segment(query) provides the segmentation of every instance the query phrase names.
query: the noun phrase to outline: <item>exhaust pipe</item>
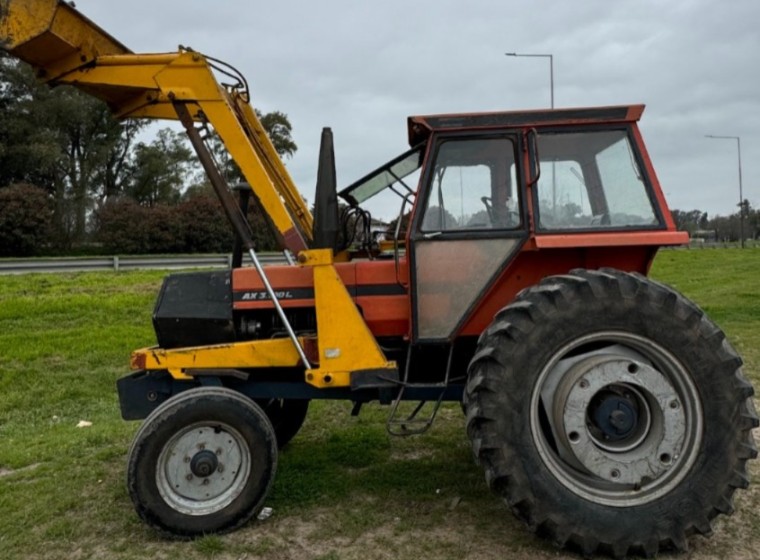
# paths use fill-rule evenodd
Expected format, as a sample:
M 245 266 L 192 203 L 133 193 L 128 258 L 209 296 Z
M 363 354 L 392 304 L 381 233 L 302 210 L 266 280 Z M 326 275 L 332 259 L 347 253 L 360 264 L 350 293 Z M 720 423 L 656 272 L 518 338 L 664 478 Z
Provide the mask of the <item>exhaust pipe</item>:
M 334 253 L 338 251 L 339 216 L 338 210 L 337 191 L 333 138 L 331 128 L 325 127 L 322 131 L 315 197 L 315 210 L 313 236 L 313 248 L 320 249 L 333 249 Z

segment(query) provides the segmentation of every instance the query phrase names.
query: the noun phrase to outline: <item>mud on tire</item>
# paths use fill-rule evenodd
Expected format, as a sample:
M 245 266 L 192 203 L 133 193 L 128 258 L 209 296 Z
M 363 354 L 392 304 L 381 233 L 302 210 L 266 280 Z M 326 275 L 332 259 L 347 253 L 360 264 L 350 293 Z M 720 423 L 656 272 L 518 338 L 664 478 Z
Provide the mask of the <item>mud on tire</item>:
M 611 270 L 575 270 L 567 275 L 550 277 L 520 293 L 514 302 L 499 312 L 482 336 L 470 366 L 465 395 L 468 435 L 491 488 L 505 499 L 511 510 L 533 530 L 561 546 L 568 546 L 588 555 L 598 552 L 620 557 L 633 553 L 651 556 L 664 549 L 686 550 L 689 535 L 710 533 L 712 520 L 719 514 L 731 514 L 733 492 L 748 485 L 746 462 L 758 454 L 750 431 L 759 424 L 752 402 L 753 389 L 741 373 L 741 361 L 722 333 L 698 307 L 673 290 L 640 275 Z

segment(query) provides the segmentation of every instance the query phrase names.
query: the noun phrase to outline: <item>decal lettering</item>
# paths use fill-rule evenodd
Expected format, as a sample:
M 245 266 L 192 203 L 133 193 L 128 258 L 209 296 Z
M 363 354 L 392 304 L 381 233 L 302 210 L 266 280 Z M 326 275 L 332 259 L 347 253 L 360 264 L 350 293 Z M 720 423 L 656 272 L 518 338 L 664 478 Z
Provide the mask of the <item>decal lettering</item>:
M 269 294 L 265 291 L 260 291 L 256 292 L 245 292 L 240 296 L 240 300 L 245 301 L 257 301 L 268 300 L 270 299 Z M 283 291 L 275 291 L 275 295 L 277 299 L 294 299 L 294 296 L 292 292 L 288 290 Z

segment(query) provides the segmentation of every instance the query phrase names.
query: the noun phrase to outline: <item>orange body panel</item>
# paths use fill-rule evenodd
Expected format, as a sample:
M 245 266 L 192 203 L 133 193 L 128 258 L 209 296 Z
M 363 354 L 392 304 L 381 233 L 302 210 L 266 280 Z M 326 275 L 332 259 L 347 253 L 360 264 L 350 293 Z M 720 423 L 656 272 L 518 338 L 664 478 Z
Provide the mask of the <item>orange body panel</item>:
M 566 273 L 575 268 L 595 269 L 605 267 L 647 274 L 659 245 L 631 245 L 624 251 L 619 250 L 620 238 L 616 246 L 597 247 L 592 244 L 583 247 L 579 237 L 586 237 L 590 243 L 597 235 L 588 235 L 565 240 L 564 246 L 559 242 L 564 236 L 548 236 L 531 240 L 502 272 L 455 336 L 478 336 L 488 325 L 499 310 L 513 300 L 519 291 L 537 283 L 546 276 Z M 408 336 L 410 331 L 410 303 L 408 290 L 397 282 L 395 263 L 391 260 L 339 262 L 335 266 L 373 334 L 378 337 Z M 312 277 L 309 268 L 287 266 L 267 266 L 268 277 L 284 308 L 308 308 L 314 306 Z M 235 311 L 271 309 L 271 304 L 265 297 L 245 299 L 244 295 L 263 294 L 264 287 L 254 268 L 242 268 L 233 270 L 233 287 L 234 307 Z M 668 236 L 668 232 L 652 232 L 651 236 Z M 548 246 L 538 251 L 536 245 Z M 402 270 L 407 262 L 402 259 Z
M 499 276 L 491 289 L 485 296 L 459 332 L 458 336 L 478 336 L 491 322 L 495 314 L 503 307 L 513 300 L 520 290 L 536 284 L 543 278 L 547 276 L 566 273 L 575 268 L 597 269 L 603 267 L 609 267 L 630 272 L 647 273 L 659 246 L 631 246 L 622 251 L 615 247 L 572 247 L 568 244 L 568 248 L 538 251 L 522 250 Z
M 355 302 L 360 309 L 368 326 L 375 336 L 405 336 L 409 329 L 409 299 L 407 289 L 397 281 L 396 267 L 394 260 L 374 260 L 335 263 L 335 268 Z M 307 267 L 285 266 L 267 266 L 265 271 L 284 309 L 314 307 L 314 298 L 312 270 Z M 264 285 L 254 268 L 239 268 L 232 271 L 233 309 L 237 311 L 271 309 L 271 305 L 264 293 Z M 406 259 L 402 259 L 401 268 L 405 267 Z

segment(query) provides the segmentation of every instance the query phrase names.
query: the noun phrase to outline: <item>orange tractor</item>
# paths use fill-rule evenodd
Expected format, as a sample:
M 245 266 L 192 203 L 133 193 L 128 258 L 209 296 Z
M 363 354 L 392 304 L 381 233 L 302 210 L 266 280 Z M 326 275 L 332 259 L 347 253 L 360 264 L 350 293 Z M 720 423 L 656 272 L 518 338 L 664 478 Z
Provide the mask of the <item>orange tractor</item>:
M 232 67 L 188 49 L 166 54 L 134 54 L 63 1 L 0 0 L 0 46 L 33 65 L 49 85 L 70 84 L 105 101 L 118 118 L 176 119 L 182 123 L 239 239 L 233 270 L 170 275 L 163 284 L 153 318 L 158 346 L 133 352 L 131 373 L 117 383 L 124 419 L 145 419 L 128 453 L 128 489 L 139 515 L 151 526 L 181 538 L 232 530 L 249 521 L 262 507 L 276 471 L 279 450 L 300 430 L 311 399 L 346 399 L 354 403 L 354 414 L 368 401 L 391 405 L 387 428 L 394 434 L 419 433 L 429 428 L 442 401 L 462 402 L 467 432 L 488 484 L 531 529 L 584 553 L 655 554 L 661 549 L 685 549 L 689 535 L 710 533 L 712 518 L 732 511 L 733 490 L 748 486 L 746 462 L 757 455 L 751 431 L 758 423 L 751 386 L 742 375 L 740 359 L 722 332 L 697 306 L 672 289 L 645 277 L 659 248 L 684 244 L 687 235 L 676 230 L 638 127 L 643 105 L 409 117 L 409 150 L 338 192 L 330 131 L 323 132 L 314 218 L 296 189 L 251 108 L 246 82 Z M 247 197 L 235 200 L 205 143 L 213 128 L 242 171 L 291 263 L 261 267 L 243 209 Z M 383 240 L 368 210 L 376 200 L 395 200 L 396 229 Z M 420 404 L 402 414 L 404 400 Z

